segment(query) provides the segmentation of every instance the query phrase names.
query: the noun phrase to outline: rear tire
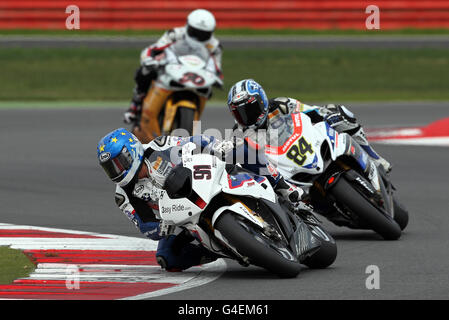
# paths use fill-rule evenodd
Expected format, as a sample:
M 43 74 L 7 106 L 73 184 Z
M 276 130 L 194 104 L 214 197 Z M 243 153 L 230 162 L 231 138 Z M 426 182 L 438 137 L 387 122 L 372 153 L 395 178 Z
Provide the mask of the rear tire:
M 330 191 L 338 201 L 342 203 L 346 206 L 362 220 L 373 230 L 383 237 L 386 240 L 396 240 L 400 238 L 401 234 L 401 228 L 392 218 L 383 214 L 380 210 L 375 207 L 366 199 L 347 181 L 342 176 Z
M 297 276 L 301 269 L 300 264 L 287 247 L 282 248 L 289 251 L 291 257 L 289 259 L 283 256 L 269 245 L 274 241 L 264 236 L 248 221 L 240 221 L 231 211 L 224 211 L 215 224 L 215 228 L 226 238 L 233 247 L 237 249 L 239 253 L 249 259 L 250 263 L 266 269 L 282 278 L 291 278 Z

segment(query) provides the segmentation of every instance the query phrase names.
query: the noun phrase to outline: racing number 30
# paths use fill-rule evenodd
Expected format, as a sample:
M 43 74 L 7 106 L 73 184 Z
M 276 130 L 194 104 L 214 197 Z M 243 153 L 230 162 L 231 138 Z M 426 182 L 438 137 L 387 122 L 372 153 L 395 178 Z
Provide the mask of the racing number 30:
M 294 144 L 288 151 L 286 155 L 288 159 L 294 161 L 297 165 L 302 166 L 307 158 L 307 153 L 313 154 L 313 150 L 311 144 L 308 143 L 304 138 L 305 137 L 301 137 L 298 141 L 298 144 Z
M 188 73 L 184 73 L 183 77 L 181 78 L 179 82 L 182 84 L 183 84 L 189 81 L 198 86 L 204 85 L 205 81 L 204 78 L 197 74 L 192 72 L 186 72 Z

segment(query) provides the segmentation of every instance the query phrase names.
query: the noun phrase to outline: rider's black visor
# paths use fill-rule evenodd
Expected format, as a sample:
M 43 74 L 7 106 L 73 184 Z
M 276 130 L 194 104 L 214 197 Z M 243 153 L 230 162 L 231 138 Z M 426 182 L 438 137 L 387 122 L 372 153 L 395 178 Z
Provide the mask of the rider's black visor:
M 199 41 L 203 42 L 209 40 L 212 36 L 213 32 L 209 31 L 204 31 L 193 27 L 188 25 L 187 28 L 187 33 L 190 37 L 194 38 Z
M 130 153 L 125 146 L 124 146 L 119 154 L 114 158 L 110 158 L 103 161 L 100 160 L 100 164 L 110 179 L 114 182 L 119 182 L 123 179 L 126 172 L 128 170 L 132 167 L 133 159 Z
M 256 124 L 257 120 L 264 114 L 265 110 L 262 101 L 252 96 L 246 103 L 235 104 L 231 104 L 230 107 L 232 113 L 237 122 L 241 125 L 245 127 L 250 126 Z

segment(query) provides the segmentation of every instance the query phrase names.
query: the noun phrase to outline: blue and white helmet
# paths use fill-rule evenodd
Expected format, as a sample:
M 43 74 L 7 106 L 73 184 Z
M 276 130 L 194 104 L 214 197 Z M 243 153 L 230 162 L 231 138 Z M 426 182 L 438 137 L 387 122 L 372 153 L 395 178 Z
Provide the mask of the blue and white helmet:
M 264 124 L 268 114 L 268 99 L 266 94 L 261 85 L 252 79 L 246 79 L 238 82 L 231 88 L 228 94 L 228 99 L 227 104 L 236 121 L 245 128 L 257 128 Z
M 109 133 L 100 140 L 97 146 L 97 156 L 100 164 L 108 176 L 113 182 L 117 183 L 122 187 L 126 186 L 135 176 L 143 160 L 144 149 L 142 144 L 134 135 L 124 128 L 119 128 Z

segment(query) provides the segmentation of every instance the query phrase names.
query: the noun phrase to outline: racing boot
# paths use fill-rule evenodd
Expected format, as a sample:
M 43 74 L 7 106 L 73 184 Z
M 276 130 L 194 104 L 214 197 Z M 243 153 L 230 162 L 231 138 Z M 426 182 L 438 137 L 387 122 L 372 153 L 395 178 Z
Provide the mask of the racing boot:
M 156 254 L 156 259 L 159 265 L 164 269 L 170 272 L 180 272 L 191 267 L 212 262 L 219 258 L 219 256 L 211 252 L 202 246 L 190 243 L 191 238 L 186 237 L 182 232 L 179 236 L 171 235 L 159 241 L 158 248 Z
M 303 198 L 304 194 L 305 194 L 303 190 L 295 185 L 288 182 L 282 177 L 281 177 L 274 189 L 275 192 L 285 200 L 289 202 L 294 206 Z
M 377 167 L 381 166 L 387 174 L 391 171 L 392 167 L 392 165 L 386 160 L 377 153 L 369 144 L 366 138 L 363 128 L 360 126 L 356 132 L 352 134 L 352 136 L 357 143 L 364 149 L 376 165 Z

